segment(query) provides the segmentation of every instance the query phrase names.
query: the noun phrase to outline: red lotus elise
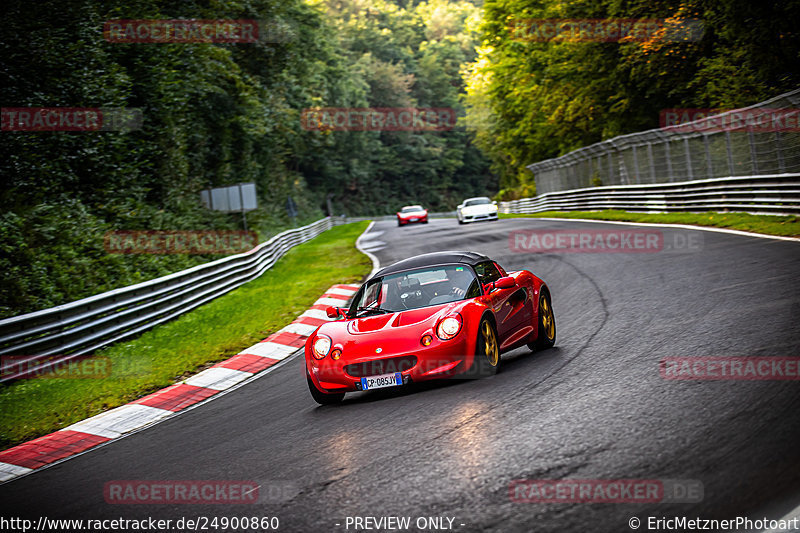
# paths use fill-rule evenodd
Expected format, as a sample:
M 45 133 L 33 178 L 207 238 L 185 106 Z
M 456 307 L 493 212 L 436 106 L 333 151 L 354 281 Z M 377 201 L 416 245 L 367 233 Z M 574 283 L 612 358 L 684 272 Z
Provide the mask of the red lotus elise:
M 456 376 L 478 377 L 496 374 L 501 362 L 501 353 L 526 344 L 533 350 L 552 347 L 555 341 L 556 329 L 549 290 L 542 280 L 525 270 L 508 273 L 489 257 L 473 252 L 436 252 L 406 259 L 381 270 L 361 286 L 349 308 L 328 307 L 327 313 L 330 318 L 338 318 L 319 327 L 307 340 L 305 346 L 306 377 L 312 396 L 320 404 L 338 403 L 350 392 L 405 385 L 412 382 Z
M 428 210 L 418 205 L 414 205 L 412 206 L 404 206 L 397 214 L 398 227 L 412 223 L 419 223 L 428 224 Z

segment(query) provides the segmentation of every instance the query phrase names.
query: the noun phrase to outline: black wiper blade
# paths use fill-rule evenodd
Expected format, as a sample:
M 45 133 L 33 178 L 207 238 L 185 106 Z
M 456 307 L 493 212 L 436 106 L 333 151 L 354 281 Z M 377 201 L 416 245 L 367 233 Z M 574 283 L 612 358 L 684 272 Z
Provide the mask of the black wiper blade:
M 393 311 L 385 309 L 378 307 L 357 307 L 357 313 L 379 313 L 377 314 L 393 313 Z

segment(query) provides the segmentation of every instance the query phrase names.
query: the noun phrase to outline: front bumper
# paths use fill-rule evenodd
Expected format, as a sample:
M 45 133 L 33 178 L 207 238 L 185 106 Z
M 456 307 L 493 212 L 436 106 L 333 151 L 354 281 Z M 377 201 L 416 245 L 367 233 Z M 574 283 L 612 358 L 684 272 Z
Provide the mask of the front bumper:
M 462 214 L 462 221 L 467 222 L 477 221 L 484 220 L 498 220 L 498 216 L 497 211 L 493 213 L 486 213 L 474 214 L 470 215 Z
M 402 218 L 398 218 L 398 224 L 403 225 L 414 223 L 426 223 L 428 218 L 426 214 L 418 217 Z
M 444 341 L 435 338 L 431 346 L 425 347 L 418 344 L 419 348 L 411 350 L 394 349 L 385 351 L 377 356 L 374 346 L 352 346 L 345 350 L 339 360 L 333 360 L 329 355 L 320 361 L 312 357 L 307 347 L 306 354 L 306 365 L 309 376 L 318 388 L 327 392 L 352 392 L 361 390 L 361 377 L 400 372 L 403 378 L 403 383 L 416 382 L 449 377 L 465 372 L 472 365 L 475 351 L 474 341 L 470 342 L 465 334 L 460 338 Z M 412 365 L 407 361 L 411 358 L 417 359 Z

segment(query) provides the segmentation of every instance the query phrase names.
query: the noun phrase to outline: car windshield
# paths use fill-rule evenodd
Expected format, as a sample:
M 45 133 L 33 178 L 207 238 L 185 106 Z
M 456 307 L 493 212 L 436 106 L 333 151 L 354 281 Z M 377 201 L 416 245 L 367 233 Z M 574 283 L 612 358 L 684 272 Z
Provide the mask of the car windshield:
M 490 204 L 491 202 L 489 198 L 476 198 L 478 199 L 473 199 L 466 201 L 464 205 L 466 206 L 470 206 L 481 205 Z
M 404 213 L 420 211 L 424 209 L 420 206 L 407 206 L 402 208 L 401 212 Z
M 370 280 L 358 293 L 349 311 L 350 318 L 393 312 L 397 312 L 453 302 L 480 295 L 480 285 L 472 269 L 463 265 L 442 265 L 422 268 L 388 275 Z

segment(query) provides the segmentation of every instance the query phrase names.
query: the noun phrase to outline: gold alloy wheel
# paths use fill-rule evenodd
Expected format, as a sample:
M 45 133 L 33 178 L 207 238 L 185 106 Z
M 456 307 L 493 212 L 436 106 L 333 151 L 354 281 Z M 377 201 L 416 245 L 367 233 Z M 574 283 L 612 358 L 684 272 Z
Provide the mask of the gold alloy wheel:
M 499 351 L 496 336 L 492 327 L 488 320 L 484 320 L 482 327 L 482 334 L 484 341 L 485 354 L 488 361 L 491 366 L 497 366 L 499 361 Z
M 555 322 L 553 317 L 553 313 L 548 300 L 543 294 L 540 300 L 540 314 L 544 331 L 548 340 L 553 340 L 555 333 Z

